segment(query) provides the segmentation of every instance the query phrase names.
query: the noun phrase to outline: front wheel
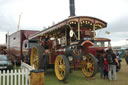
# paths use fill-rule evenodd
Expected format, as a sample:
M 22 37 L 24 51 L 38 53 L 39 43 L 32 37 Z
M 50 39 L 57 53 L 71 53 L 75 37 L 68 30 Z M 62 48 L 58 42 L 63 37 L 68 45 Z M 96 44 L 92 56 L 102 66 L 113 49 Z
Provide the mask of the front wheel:
M 93 55 L 89 53 L 90 54 L 85 54 L 87 55 L 83 56 L 82 64 L 81 62 L 82 66 L 82 72 L 84 75 L 84 76 L 88 78 L 91 77 L 95 76 L 97 71 L 97 65 L 98 67 L 96 59 Z
M 67 58 L 65 58 L 67 57 L 63 55 L 59 55 L 56 57 L 55 64 L 55 73 L 58 79 L 59 80 L 64 81 L 68 78 L 69 72 L 69 62 Z

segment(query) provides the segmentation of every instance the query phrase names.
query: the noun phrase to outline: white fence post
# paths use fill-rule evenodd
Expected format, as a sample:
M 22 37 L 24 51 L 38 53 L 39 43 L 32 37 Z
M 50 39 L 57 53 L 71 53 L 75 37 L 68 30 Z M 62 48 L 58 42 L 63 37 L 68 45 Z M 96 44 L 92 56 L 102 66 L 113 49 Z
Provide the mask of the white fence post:
M 3 85 L 5 85 L 5 69 L 3 72 Z
M 9 76 L 11 75 L 8 75 L 9 74 L 9 70 L 7 70 L 7 80 L 7 85 L 9 85 Z
M 11 77 L 11 85 L 13 85 L 13 70 L 11 70 L 11 75 L 10 73 Z
M 17 80 L 16 76 L 17 78 L 16 74 L 16 70 L 14 70 L 14 74 L 15 80 L 15 85 L 17 85 L 16 82 L 17 84 Z
M 26 80 L 25 78 L 26 83 L 24 84 L 28 85 L 27 84 L 29 80 L 28 77 L 29 75 L 28 74 L 27 68 L 25 71 Z M 29 78 L 30 78 L 31 77 L 29 77 Z
M 18 85 L 21 85 L 21 80 L 20 82 L 21 78 L 20 80 L 21 73 L 20 75 L 21 72 L 19 68 L 18 73 Z
M 23 74 L 22 76 L 22 85 L 24 85 L 24 76 Z M 24 69 L 22 69 L 22 71 L 24 75 Z

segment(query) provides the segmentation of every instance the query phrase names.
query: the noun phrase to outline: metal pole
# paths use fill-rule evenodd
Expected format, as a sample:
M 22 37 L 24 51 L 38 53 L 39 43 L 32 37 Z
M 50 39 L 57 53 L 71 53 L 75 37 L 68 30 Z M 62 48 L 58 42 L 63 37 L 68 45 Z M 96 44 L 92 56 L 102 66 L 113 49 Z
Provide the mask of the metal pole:
M 18 26 L 17 30 L 19 31 L 20 27 L 21 16 L 22 12 L 19 16 Z
M 94 41 L 96 36 L 95 33 L 95 22 L 93 25 L 93 31 L 94 39 L 93 37 Z
M 80 40 L 80 23 L 78 21 L 78 40 Z

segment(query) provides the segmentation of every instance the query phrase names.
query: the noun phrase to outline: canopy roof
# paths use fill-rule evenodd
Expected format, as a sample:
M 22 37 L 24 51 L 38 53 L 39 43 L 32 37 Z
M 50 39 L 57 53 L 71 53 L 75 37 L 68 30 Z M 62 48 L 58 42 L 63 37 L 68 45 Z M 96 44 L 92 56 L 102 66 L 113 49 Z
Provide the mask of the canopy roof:
M 85 24 L 83 23 L 91 25 L 95 25 L 95 30 L 97 30 L 107 27 L 107 23 L 102 20 L 101 20 L 97 18 L 86 16 L 72 16 L 74 17 L 70 17 L 52 26 L 37 33 L 30 36 L 29 39 L 29 40 L 34 38 L 48 33 L 58 29 L 61 29 L 65 26 L 69 24 L 76 24 L 80 23 L 80 25 Z

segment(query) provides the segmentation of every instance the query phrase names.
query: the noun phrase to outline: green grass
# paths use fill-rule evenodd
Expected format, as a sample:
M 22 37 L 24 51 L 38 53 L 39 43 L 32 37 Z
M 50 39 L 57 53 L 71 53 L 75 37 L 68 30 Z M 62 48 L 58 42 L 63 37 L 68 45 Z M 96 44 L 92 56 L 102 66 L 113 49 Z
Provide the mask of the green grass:
M 108 79 L 103 80 L 105 79 L 101 79 L 99 73 L 97 73 L 96 77 L 95 75 L 95 79 L 93 78 L 94 79 L 89 78 L 85 78 L 81 71 L 81 70 L 74 71 L 70 74 L 69 75 L 67 82 L 65 83 L 58 80 L 55 75 L 54 70 L 48 70 L 47 73 L 45 73 L 44 85 L 127 85 L 128 79 L 128 66 L 124 60 L 123 60 L 122 64 L 122 68 L 121 68 L 120 72 L 117 73 L 117 77 L 118 81 L 117 82 L 106 80 Z

